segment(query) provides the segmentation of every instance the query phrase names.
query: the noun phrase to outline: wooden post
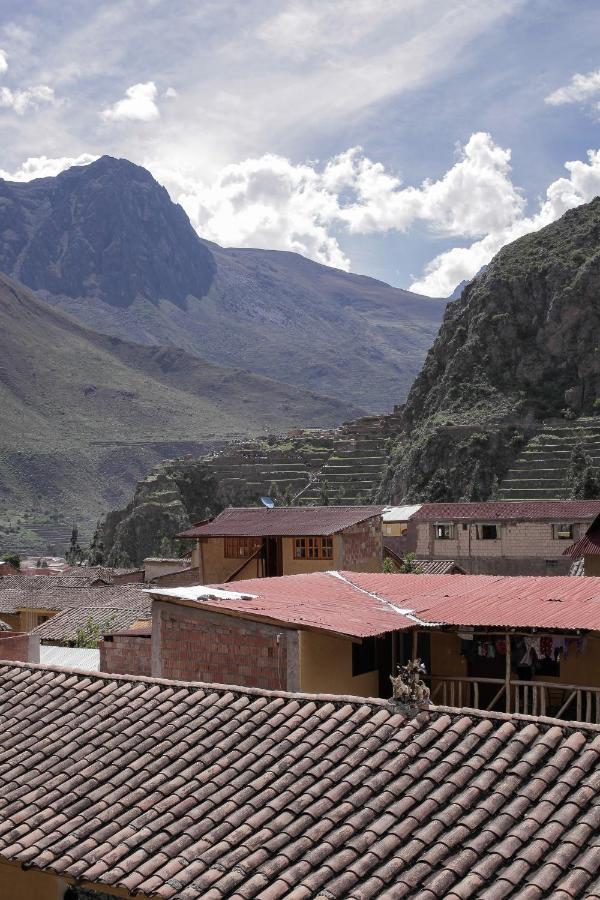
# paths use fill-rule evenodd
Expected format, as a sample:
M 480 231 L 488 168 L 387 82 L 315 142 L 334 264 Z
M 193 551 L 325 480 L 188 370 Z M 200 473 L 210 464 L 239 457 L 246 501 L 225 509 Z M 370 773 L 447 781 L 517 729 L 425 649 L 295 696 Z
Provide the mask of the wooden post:
M 510 634 L 506 633 L 506 658 L 505 681 L 505 707 L 508 714 L 511 710 L 510 696 L 511 666 L 511 651 Z
M 418 636 L 417 630 L 415 627 L 412 634 L 412 659 L 414 660 L 417 658 Z
M 394 631 L 391 634 L 391 661 L 392 675 L 396 676 L 397 670 L 397 641 L 398 633 Z

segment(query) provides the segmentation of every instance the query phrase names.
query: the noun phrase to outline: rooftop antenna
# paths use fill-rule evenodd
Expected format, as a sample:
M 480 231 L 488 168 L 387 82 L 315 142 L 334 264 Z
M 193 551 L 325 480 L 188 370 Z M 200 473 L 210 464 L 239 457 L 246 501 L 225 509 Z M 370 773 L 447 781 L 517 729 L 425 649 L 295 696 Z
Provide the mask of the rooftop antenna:
M 275 501 L 271 497 L 265 496 L 261 496 L 260 501 L 264 507 L 265 507 L 269 510 L 275 508 Z

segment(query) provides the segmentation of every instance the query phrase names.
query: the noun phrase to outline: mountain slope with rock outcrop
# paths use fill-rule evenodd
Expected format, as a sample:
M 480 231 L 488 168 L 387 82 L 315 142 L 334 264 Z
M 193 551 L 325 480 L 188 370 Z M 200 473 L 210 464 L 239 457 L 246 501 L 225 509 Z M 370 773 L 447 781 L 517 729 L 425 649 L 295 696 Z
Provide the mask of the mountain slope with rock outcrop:
M 73 167 L 56 176 L 23 183 L 0 182 L 0 269 L 35 290 L 39 296 L 95 330 L 139 343 L 173 345 L 219 365 L 235 366 L 372 411 L 386 410 L 405 397 L 440 323 L 446 301 L 419 296 L 369 278 L 330 268 L 290 252 L 224 248 L 199 238 L 182 208 L 173 202 L 148 171 L 125 160 L 105 156 L 86 166 Z
M 560 220 L 503 248 L 484 271 L 465 287 L 459 299 L 448 305 L 440 331 L 409 394 L 403 412 L 405 435 L 391 456 L 389 470 L 381 490 L 381 496 L 419 500 L 486 499 L 491 496 L 528 439 L 540 430 L 543 420 L 572 420 L 598 413 L 600 393 L 600 351 L 597 340 L 600 329 L 600 198 L 567 212 Z

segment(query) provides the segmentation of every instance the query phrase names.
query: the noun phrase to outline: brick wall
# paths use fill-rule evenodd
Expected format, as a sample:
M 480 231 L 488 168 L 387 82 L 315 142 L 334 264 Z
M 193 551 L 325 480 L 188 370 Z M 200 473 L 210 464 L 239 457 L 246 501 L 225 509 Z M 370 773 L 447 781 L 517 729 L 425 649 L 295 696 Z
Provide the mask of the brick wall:
M 153 675 L 173 679 L 231 684 L 277 690 L 282 689 L 297 690 L 299 677 L 298 656 L 298 637 L 296 631 L 226 615 L 155 601 L 153 605 Z
M 141 675 L 152 675 L 151 634 L 147 633 L 142 635 L 124 634 L 106 635 L 100 643 L 99 647 L 100 653 L 100 670 L 107 673 Z
M 39 649 L 39 637 L 26 633 L 10 633 L 0 632 L 0 660 L 7 660 L 23 662 L 39 663 L 40 656 Z
M 342 546 L 340 568 L 354 571 L 381 572 L 383 563 L 382 526 L 381 517 L 377 516 L 344 530 L 342 534 Z

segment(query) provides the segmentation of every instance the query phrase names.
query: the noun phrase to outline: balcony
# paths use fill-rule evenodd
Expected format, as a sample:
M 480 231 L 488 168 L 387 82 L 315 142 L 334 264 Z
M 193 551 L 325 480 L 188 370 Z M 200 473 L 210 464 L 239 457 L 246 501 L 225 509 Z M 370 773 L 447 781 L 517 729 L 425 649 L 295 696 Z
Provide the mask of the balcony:
M 462 707 L 548 717 L 591 724 L 600 724 L 600 687 L 533 680 L 527 681 L 486 678 L 433 676 L 424 676 L 431 689 L 431 704 Z

